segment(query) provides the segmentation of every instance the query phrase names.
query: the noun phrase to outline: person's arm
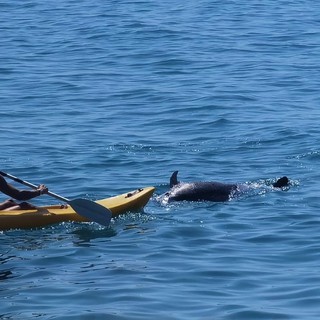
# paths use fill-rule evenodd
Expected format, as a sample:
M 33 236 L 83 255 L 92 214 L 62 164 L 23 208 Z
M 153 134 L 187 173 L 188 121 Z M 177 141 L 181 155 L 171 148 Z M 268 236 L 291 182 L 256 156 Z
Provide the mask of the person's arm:
M 7 195 L 16 199 L 17 200 L 22 201 L 29 200 L 36 197 L 48 192 L 48 188 L 46 186 L 42 185 L 39 186 L 38 189 L 34 190 L 20 190 L 16 188 L 10 184 L 8 184 L 4 178 L 0 175 L 0 191 Z

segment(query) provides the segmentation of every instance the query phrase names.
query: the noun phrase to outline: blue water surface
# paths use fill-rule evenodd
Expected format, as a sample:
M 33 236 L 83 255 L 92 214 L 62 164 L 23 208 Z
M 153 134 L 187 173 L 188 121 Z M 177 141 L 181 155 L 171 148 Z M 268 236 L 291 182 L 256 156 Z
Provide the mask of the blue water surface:
M 2 170 L 34 183 L 45 183 L 52 191 L 69 198 L 80 197 L 96 200 L 146 186 L 156 186 L 156 193 L 141 213 L 129 213 L 114 220 L 108 229 L 93 223 L 63 223 L 35 230 L 11 230 L 0 233 L 0 319 L 166 319 L 170 320 L 207 319 L 320 319 L 320 220 L 319 216 L 320 106 L 320 4 L 316 1 L 255 0 L 251 1 L 176 0 L 56 1 L 0 1 L 0 134 L 2 149 L 0 160 Z M 277 191 L 270 189 L 224 203 L 183 203 L 164 205 L 157 200 L 159 195 L 168 190 L 171 173 L 177 169 L 181 181 L 198 180 L 261 184 L 286 175 L 292 180 L 288 191 Z M 57 203 L 54 199 L 44 196 L 33 200 L 35 204 Z

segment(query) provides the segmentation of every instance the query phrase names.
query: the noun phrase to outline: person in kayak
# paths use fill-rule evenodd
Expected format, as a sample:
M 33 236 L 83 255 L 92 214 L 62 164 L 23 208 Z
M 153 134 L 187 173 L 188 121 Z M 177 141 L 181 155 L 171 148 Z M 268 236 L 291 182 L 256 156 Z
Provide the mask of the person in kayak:
M 36 190 L 21 190 L 16 188 L 10 184 L 0 175 L 0 191 L 5 194 L 19 201 L 23 201 L 32 199 L 41 195 L 48 193 L 48 189 L 45 185 L 41 184 Z M 13 200 L 14 199 L 10 199 L 0 203 L 0 210 L 7 210 L 32 209 L 36 207 L 31 204 L 26 202 L 17 203 Z

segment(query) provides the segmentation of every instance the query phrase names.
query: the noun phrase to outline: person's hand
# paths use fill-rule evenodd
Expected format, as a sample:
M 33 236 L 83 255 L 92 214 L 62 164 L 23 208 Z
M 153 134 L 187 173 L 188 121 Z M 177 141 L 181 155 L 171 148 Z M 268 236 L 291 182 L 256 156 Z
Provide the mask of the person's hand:
M 39 193 L 39 195 L 46 194 L 47 194 L 49 190 L 48 189 L 45 185 L 41 184 L 37 189 L 37 190 Z

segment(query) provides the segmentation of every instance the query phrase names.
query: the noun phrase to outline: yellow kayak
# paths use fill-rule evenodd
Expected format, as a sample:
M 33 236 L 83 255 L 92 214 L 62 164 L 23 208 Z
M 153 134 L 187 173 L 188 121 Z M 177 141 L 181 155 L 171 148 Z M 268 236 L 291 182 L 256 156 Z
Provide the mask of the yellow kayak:
M 84 217 L 79 215 L 68 205 L 65 209 L 55 205 L 56 206 L 47 206 L 39 207 L 36 209 L 23 210 L 5 211 L 0 211 L 0 230 L 4 230 L 21 228 L 25 229 L 30 228 L 35 228 L 66 221 L 71 221 L 84 222 L 88 221 Z M 112 213 L 112 218 L 127 212 L 133 212 L 141 210 L 146 205 L 153 194 L 155 189 L 154 187 L 147 187 L 139 189 L 127 193 L 96 201 L 99 204 L 109 209 Z

